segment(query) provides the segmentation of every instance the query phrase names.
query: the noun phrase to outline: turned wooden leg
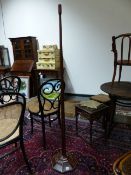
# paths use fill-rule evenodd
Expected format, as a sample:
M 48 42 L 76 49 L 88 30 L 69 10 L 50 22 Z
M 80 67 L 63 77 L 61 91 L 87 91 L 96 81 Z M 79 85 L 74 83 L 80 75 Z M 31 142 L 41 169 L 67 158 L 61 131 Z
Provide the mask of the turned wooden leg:
M 60 116 L 60 112 L 59 110 L 57 114 L 58 116 L 58 123 L 61 129 L 61 120 Z
M 30 173 L 32 174 L 32 171 L 27 158 L 25 151 L 24 142 L 23 144 L 23 139 L 20 140 L 20 145 L 23 155 L 25 161 L 28 167 Z
M 45 150 L 46 148 L 46 142 L 45 129 L 44 117 L 42 115 L 41 117 L 42 127 L 43 139 L 43 146 Z
M 118 82 L 120 82 L 122 69 L 122 65 L 120 65 L 119 68 L 119 77 Z
M 114 83 L 116 74 L 117 66 L 118 65 L 114 64 L 114 71 L 112 81 L 112 86 Z
M 110 109 L 110 115 L 108 116 L 109 120 L 108 133 L 108 137 L 109 137 L 112 130 L 113 129 L 114 117 L 116 109 L 116 99 L 112 97 L 111 96 Z

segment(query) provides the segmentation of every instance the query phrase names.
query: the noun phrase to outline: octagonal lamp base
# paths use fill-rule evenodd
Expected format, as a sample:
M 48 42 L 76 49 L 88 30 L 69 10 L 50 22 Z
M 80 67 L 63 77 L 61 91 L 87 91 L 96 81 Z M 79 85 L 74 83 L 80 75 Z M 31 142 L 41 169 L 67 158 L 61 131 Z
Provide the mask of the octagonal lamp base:
M 76 158 L 73 153 L 67 153 L 67 156 L 63 156 L 60 150 L 59 152 L 58 152 L 53 156 L 52 161 L 52 165 L 53 169 L 57 171 L 57 172 L 64 173 L 71 171 L 72 171 L 76 168 L 77 162 Z

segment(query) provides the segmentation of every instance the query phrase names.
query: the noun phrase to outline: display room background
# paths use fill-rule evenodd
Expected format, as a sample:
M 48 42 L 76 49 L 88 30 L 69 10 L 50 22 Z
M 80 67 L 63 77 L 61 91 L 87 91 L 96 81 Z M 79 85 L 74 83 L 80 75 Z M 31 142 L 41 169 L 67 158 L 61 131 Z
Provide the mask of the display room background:
M 31 36 L 36 36 L 38 40 L 40 50 L 44 44 L 55 44 L 59 45 L 59 37 L 58 12 L 57 7 L 60 2 L 62 5 L 63 11 L 62 15 L 63 33 L 63 50 L 65 71 L 66 91 L 67 93 L 82 94 L 96 94 L 101 92 L 100 87 L 101 84 L 108 81 L 111 81 L 112 77 L 113 67 L 113 55 L 111 51 L 111 37 L 122 33 L 131 32 L 131 24 L 130 20 L 131 12 L 131 1 L 129 0 L 82 0 L 13 0 L 0 0 L 1 5 L 0 14 L 0 45 L 4 45 L 4 46 L 9 48 L 11 63 L 13 63 L 13 54 L 11 44 L 8 38 L 12 37 Z M 131 80 L 131 71 L 130 67 L 126 68 L 126 72 L 124 68 L 122 76 L 122 80 Z

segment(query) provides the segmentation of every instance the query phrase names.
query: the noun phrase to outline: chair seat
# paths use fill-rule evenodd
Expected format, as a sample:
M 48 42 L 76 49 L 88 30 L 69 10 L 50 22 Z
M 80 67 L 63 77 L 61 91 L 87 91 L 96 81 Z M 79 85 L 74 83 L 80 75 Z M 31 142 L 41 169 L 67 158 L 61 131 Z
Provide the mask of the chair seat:
M 118 174 L 125 175 L 131 175 L 131 151 L 123 155 L 116 160 L 113 165 L 113 170 L 115 174 L 116 175 L 120 175 Z
M 28 102 L 27 100 L 26 106 L 26 109 L 34 113 L 39 113 L 39 107 L 38 98 L 36 97 L 31 98 Z
M 35 97 L 33 98 L 27 102 L 26 108 L 32 113 L 39 113 L 39 104 L 38 99 L 39 98 Z M 57 109 L 55 109 L 51 108 L 51 110 L 49 110 L 50 108 L 52 106 L 48 105 L 51 103 L 48 104 L 48 102 L 45 103 L 44 111 L 44 115 L 46 115 L 57 112 Z M 57 106 L 57 101 L 56 104 Z
M 1 119 L 0 122 L 0 138 L 4 138 L 5 137 L 10 133 L 11 133 L 16 126 L 18 122 L 16 119 Z M 19 127 L 12 136 L 5 140 L 1 142 L 0 140 L 0 145 L 2 145 L 9 141 L 10 141 L 15 138 L 19 135 Z
M 131 60 L 127 61 L 129 60 L 121 60 L 123 61 L 119 60 L 117 62 L 118 65 L 122 65 L 120 64 L 125 65 L 131 65 Z

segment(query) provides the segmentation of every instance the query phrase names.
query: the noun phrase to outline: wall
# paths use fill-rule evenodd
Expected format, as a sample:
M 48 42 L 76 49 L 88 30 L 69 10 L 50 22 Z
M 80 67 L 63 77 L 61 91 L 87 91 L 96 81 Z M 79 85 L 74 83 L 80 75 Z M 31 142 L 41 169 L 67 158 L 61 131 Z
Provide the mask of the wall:
M 63 51 L 65 66 L 65 70 L 66 92 L 70 93 L 85 94 L 96 94 L 101 92 L 100 87 L 101 84 L 108 81 L 111 81 L 112 77 L 113 67 L 113 55 L 111 51 L 111 38 L 113 35 L 117 35 L 121 33 L 131 32 L 131 24 L 130 20 L 131 12 L 131 0 L 98 0 L 100 1 L 92 0 L 20 0 L 1 0 L 2 5 L 3 9 L 3 17 L 5 25 L 3 29 L 2 14 L 0 10 L 0 45 L 4 45 L 8 47 L 10 54 L 12 64 L 13 62 L 13 56 L 11 44 L 8 38 L 12 37 L 29 36 L 36 36 L 39 42 L 40 49 L 43 44 L 53 44 L 55 43 L 59 45 L 58 11 L 57 8 L 58 3 L 62 4 L 63 11 L 62 15 L 63 33 Z M 131 71 L 128 67 L 127 71 L 123 70 L 122 79 L 127 80 L 131 80 L 130 75 Z

